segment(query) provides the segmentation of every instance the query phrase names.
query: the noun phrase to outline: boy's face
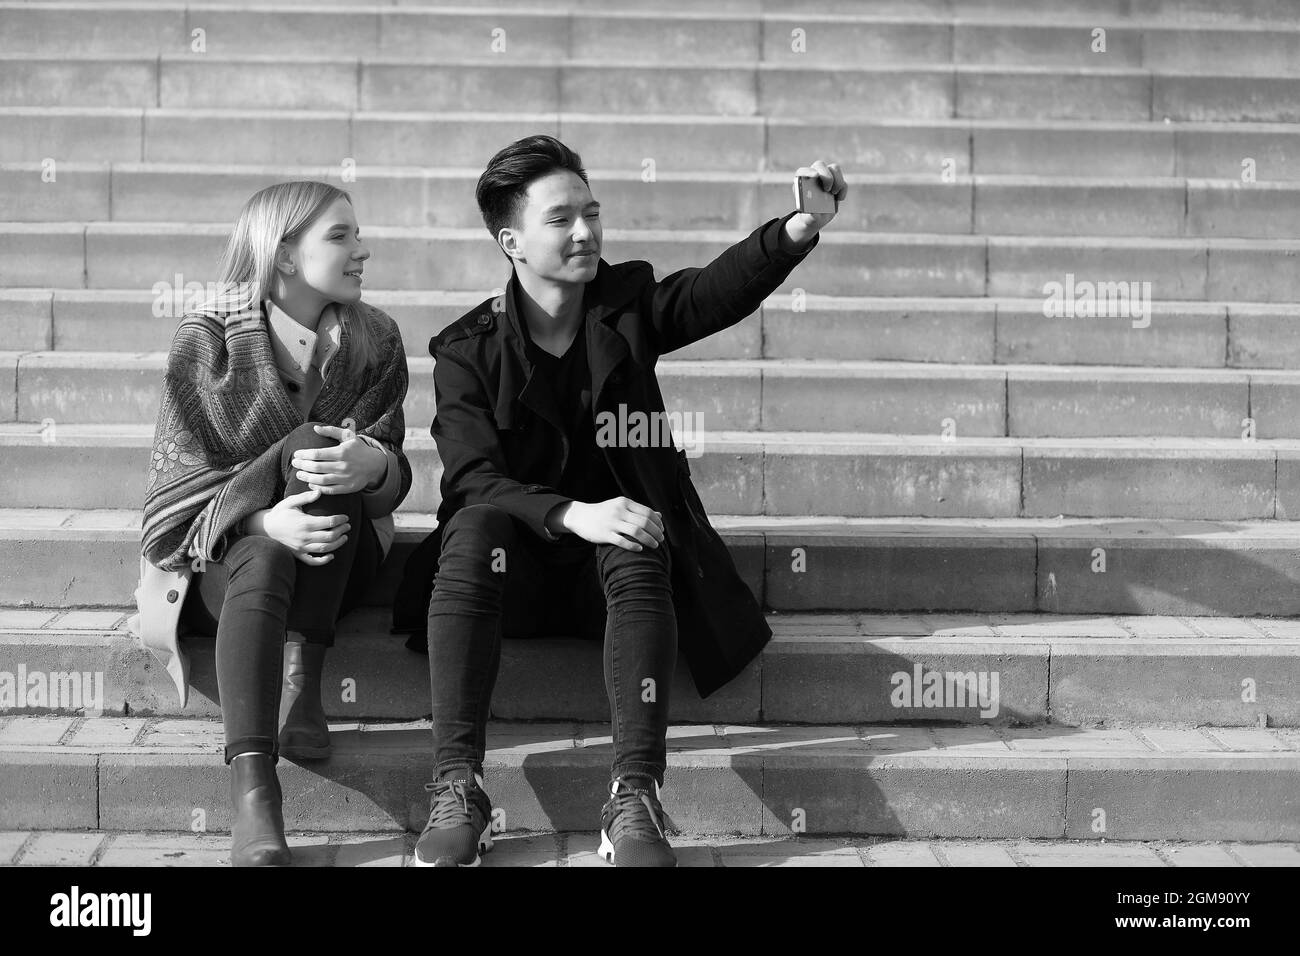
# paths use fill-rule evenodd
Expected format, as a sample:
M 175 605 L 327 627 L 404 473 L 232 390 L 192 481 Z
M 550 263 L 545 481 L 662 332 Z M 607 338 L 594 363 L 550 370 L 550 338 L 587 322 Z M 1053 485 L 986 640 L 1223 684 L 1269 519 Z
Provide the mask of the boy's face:
M 589 188 L 577 174 L 567 170 L 556 170 L 532 182 L 527 189 L 517 228 L 504 228 L 499 235 L 502 247 L 520 269 L 525 269 L 544 279 L 562 283 L 587 283 L 595 277 L 601 252 L 602 229 L 599 217 L 599 204 L 593 199 Z

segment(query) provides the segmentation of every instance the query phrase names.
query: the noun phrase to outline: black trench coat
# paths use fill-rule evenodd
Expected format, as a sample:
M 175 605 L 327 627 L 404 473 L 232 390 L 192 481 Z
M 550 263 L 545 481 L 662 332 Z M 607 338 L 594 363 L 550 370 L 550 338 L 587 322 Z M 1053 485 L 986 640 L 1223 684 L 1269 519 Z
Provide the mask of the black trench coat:
M 441 529 L 460 507 L 491 503 L 519 520 L 546 541 L 556 540 L 543 524 L 552 507 L 570 500 L 555 492 L 570 448 L 553 398 L 525 355 L 517 297 L 517 278 L 512 274 L 503 301 L 488 299 L 430 340 L 437 410 L 431 429 L 444 469 L 436 528 L 408 558 L 393 606 L 393 633 L 412 633 L 408 647 L 425 649 L 428 606 L 441 547 Z M 755 312 L 817 243 L 816 237 L 801 255 L 782 252 L 777 238 L 784 219 L 772 219 L 703 268 L 687 268 L 656 282 L 651 264 L 639 260 L 610 265 L 602 259 L 584 294 L 585 329 L 592 380 L 593 422 L 599 411 L 661 413 L 666 409 L 654 370 L 659 357 L 733 325 Z M 624 495 L 662 513 L 670 555 L 679 644 L 700 695 L 705 698 L 737 675 L 766 645 L 772 633 L 752 592 L 740 577 L 724 544 L 711 526 L 690 477 L 685 453 L 672 446 L 606 447 L 608 464 Z

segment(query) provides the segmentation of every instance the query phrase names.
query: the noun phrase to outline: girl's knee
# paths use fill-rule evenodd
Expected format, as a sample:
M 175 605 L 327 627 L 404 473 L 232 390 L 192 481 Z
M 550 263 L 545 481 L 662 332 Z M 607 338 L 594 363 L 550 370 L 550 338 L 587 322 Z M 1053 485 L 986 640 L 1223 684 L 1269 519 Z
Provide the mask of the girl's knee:
M 263 535 L 248 535 L 241 538 L 231 549 L 231 553 L 227 558 L 232 577 L 235 573 L 249 573 L 291 577 L 296 571 L 295 565 L 296 557 L 291 549 L 278 540 Z
M 292 453 L 303 449 L 332 447 L 338 444 L 336 440 L 315 430 L 316 426 L 323 423 L 308 421 L 292 430 L 286 438 L 285 451 L 287 455 L 292 456 Z

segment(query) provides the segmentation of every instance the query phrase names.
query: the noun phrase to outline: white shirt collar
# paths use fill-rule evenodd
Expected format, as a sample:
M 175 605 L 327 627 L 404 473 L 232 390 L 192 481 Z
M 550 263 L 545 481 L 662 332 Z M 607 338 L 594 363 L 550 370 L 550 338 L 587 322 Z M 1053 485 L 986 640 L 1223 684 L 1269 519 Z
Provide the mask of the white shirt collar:
M 332 303 L 326 306 L 322 313 L 316 330 L 312 331 L 301 325 L 276 305 L 273 300 L 265 300 L 272 349 L 278 366 L 286 374 L 298 380 L 305 378 L 309 368 L 315 364 L 323 379 L 328 363 L 338 352 L 341 346 L 341 326 L 336 305 Z

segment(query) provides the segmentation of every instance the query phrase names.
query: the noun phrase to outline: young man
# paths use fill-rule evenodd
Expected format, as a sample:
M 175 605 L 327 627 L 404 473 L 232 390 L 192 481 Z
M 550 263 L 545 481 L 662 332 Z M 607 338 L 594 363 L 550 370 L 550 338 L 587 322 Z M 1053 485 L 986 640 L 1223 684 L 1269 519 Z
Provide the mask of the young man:
M 603 635 L 605 682 L 611 708 L 614 754 L 610 791 L 601 813 L 601 855 L 618 866 L 675 866 L 659 795 L 665 769 L 669 695 L 679 642 L 701 696 L 711 694 L 742 670 L 772 636 L 762 613 L 710 524 L 691 482 L 684 452 L 651 437 L 665 432 L 656 425 L 618 435 L 609 422 L 663 421 L 664 404 L 653 368 L 659 357 L 734 324 L 755 311 L 817 243 L 817 233 L 835 215 L 794 213 L 765 224 L 703 268 L 684 269 L 657 282 L 647 261 L 608 264 L 601 258 L 602 224 L 579 156 L 550 136 L 532 136 L 513 143 L 493 157 L 478 183 L 476 197 L 488 229 L 514 268 L 503 296 L 485 301 L 434 338 L 436 415 L 431 429 L 443 466 L 438 527 L 411 557 L 394 609 L 394 631 L 418 631 L 427 610 L 435 759 L 430 818 L 416 848 L 415 865 L 477 865 L 479 849 L 491 847 L 492 808 L 481 778 L 490 703 L 504 636 Z M 843 201 L 848 189 L 836 164 L 814 163 L 823 190 Z

